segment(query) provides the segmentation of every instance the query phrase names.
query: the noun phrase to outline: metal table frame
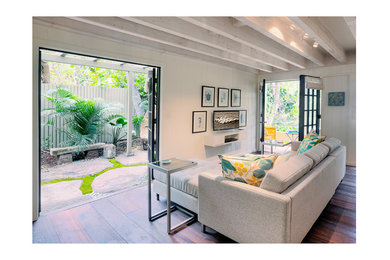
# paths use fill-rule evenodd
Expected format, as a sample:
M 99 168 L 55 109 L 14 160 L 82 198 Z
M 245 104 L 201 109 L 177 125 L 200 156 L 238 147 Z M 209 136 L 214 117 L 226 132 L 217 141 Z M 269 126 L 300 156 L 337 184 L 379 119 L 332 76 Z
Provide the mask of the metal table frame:
M 157 162 L 148 163 L 148 215 L 149 221 L 153 221 L 167 215 L 167 233 L 170 234 L 174 233 L 185 225 L 192 223 L 196 220 L 196 215 L 192 213 L 180 206 L 176 204 L 172 205 L 171 198 L 171 193 L 170 176 L 172 173 L 180 171 L 197 165 L 197 163 L 190 161 L 177 158 L 172 158 L 172 160 L 179 160 L 191 163 L 183 167 L 176 168 L 168 170 L 162 166 L 156 165 Z M 165 173 L 167 177 L 167 208 L 153 215 L 152 216 L 151 195 L 151 186 L 153 174 L 154 169 L 155 170 Z M 171 223 L 171 212 L 176 210 L 180 210 L 191 217 L 173 227 Z M 157 161 L 160 163 L 162 161 Z
M 263 149 L 264 152 L 264 145 L 270 145 L 271 147 L 271 155 L 273 152 L 273 147 L 275 146 L 279 147 L 283 147 L 291 144 L 291 140 L 290 142 L 279 143 L 275 142 L 270 142 L 264 141 L 263 143 L 262 141 Z
M 289 138 L 291 141 L 295 141 L 299 138 L 298 137 L 299 132 L 297 131 L 293 131 L 289 132 L 286 132 L 286 134 Z M 294 135 L 296 135 L 295 139 L 294 136 Z

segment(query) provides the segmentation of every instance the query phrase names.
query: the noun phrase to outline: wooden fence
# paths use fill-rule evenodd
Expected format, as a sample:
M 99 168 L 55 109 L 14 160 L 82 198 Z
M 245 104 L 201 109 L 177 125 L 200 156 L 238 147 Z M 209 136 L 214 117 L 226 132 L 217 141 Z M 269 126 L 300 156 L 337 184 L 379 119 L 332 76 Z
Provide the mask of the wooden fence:
M 41 112 L 43 112 L 41 119 L 41 137 L 42 147 L 46 149 L 51 148 L 64 147 L 67 140 L 67 137 L 63 130 L 66 129 L 63 118 L 58 118 L 54 120 L 54 125 L 46 125 L 47 117 L 44 116 L 44 109 L 55 107 L 45 96 L 49 91 L 59 87 L 66 89 L 75 95 L 84 98 L 100 99 L 104 103 L 118 105 L 118 114 L 123 114 L 126 118 L 128 115 L 128 105 L 127 101 L 128 97 L 128 89 L 118 88 L 103 87 L 67 86 L 58 86 L 51 84 L 41 84 Z M 103 128 L 104 133 L 97 138 L 97 142 L 112 143 L 111 129 L 109 125 Z

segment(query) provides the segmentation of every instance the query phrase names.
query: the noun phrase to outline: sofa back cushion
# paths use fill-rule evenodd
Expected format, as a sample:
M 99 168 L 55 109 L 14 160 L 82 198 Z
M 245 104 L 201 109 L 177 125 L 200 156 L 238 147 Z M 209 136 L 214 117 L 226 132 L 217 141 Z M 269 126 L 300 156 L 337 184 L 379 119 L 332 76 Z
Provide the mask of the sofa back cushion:
M 313 163 L 312 168 L 313 168 L 319 163 L 327 156 L 329 152 L 329 148 L 326 146 L 322 144 L 318 144 L 309 150 L 303 153 L 306 156 L 312 159 L 313 161 Z
M 287 189 L 287 188 L 309 171 L 312 167 L 313 163 L 312 159 L 304 155 L 292 156 L 288 161 L 283 163 L 276 166 L 268 172 L 261 183 L 260 188 L 261 188 L 278 193 L 280 193 Z
M 285 154 L 279 155 L 274 164 L 274 168 L 275 167 L 280 164 L 284 163 L 290 159 L 291 157 L 296 156 L 297 156 L 296 152 L 294 151 L 290 151 L 290 152 Z
M 240 157 L 236 157 L 223 155 L 217 155 L 221 161 L 222 173 L 225 178 L 226 178 L 245 183 L 255 186 L 259 187 L 259 186 L 267 172 L 273 167 L 275 161 L 278 156 L 277 154 L 273 154 L 266 156 L 257 156 L 253 158 Z
M 325 139 L 327 140 L 323 142 L 320 144 L 326 145 L 329 149 L 330 150 L 329 153 L 331 153 L 337 148 L 341 145 L 341 141 L 338 139 L 333 137 L 331 138 Z

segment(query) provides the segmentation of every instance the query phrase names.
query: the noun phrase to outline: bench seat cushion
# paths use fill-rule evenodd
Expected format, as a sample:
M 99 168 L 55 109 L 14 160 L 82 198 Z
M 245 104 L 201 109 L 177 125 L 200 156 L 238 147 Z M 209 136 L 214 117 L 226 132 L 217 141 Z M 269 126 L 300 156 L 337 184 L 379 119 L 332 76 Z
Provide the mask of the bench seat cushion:
M 171 174 L 171 187 L 181 191 L 197 198 L 198 196 L 198 176 L 200 172 L 206 171 L 215 172 L 216 176 L 220 171 L 220 164 L 215 160 L 211 161 L 203 160 L 192 160 L 197 162 L 198 164 L 197 166 L 186 169 L 182 171 L 176 172 Z M 154 178 L 159 181 L 165 184 L 167 183 L 166 174 L 158 171 L 154 170 Z

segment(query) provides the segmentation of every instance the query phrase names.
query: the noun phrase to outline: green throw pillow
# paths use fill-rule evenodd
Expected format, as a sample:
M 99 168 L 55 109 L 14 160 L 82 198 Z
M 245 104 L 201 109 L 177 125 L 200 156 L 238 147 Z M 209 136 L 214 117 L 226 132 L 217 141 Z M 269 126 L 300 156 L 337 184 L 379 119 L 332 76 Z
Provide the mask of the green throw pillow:
M 312 130 L 302 141 L 298 149 L 297 153 L 298 155 L 303 153 L 307 151 L 313 147 L 318 143 L 319 139 L 319 137 L 315 130 Z
M 319 139 L 319 135 L 315 132 L 314 128 L 306 137 L 312 139 Z

